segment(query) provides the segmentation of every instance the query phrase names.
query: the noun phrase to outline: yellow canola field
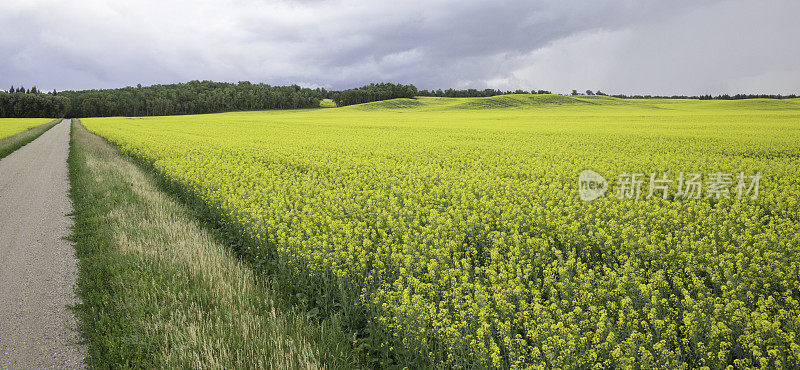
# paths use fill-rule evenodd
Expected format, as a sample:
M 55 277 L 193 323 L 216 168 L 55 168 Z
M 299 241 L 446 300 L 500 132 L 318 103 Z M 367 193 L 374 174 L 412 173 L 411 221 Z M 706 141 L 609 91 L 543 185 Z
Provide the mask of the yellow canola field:
M 625 100 L 601 96 L 515 95 L 489 98 L 434 98 L 400 99 L 341 108 L 142 118 L 99 118 L 83 120 L 88 129 L 119 145 L 124 152 L 150 163 L 163 176 L 179 184 L 226 216 L 256 243 L 245 254 L 268 267 L 280 289 L 314 310 L 341 315 L 344 327 L 353 334 L 354 344 L 382 366 L 507 367 L 651 367 L 800 366 L 800 101 L 755 99 L 735 101 L 662 100 Z M 592 170 L 608 180 L 608 193 L 593 201 L 581 201 L 578 178 L 582 170 Z M 641 196 L 626 191 L 626 174 L 642 174 Z M 680 195 L 694 173 L 699 174 L 700 197 Z M 668 189 L 648 198 L 652 172 Z M 758 196 L 752 183 L 759 176 Z
M 0 118 L 0 139 L 8 137 L 19 133 L 40 125 L 50 122 L 52 119 L 30 118 Z

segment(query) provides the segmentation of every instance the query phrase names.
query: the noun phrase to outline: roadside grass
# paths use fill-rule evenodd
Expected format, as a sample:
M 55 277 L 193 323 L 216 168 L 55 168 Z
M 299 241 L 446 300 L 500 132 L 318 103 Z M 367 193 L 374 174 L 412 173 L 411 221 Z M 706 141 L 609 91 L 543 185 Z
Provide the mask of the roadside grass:
M 0 139 L 0 160 L 18 149 L 34 140 L 51 128 L 62 121 L 62 119 L 57 119 L 52 121 L 29 129 L 11 136 Z
M 333 326 L 320 325 L 298 310 L 279 303 L 268 283 L 232 253 L 214 230 L 209 230 L 191 209 L 163 190 L 154 175 L 143 170 L 100 137 L 90 133 L 76 119 L 72 124 L 68 163 L 71 183 L 70 195 L 74 208 L 74 228 L 72 236 L 79 261 L 77 292 L 82 301 L 75 309 L 80 320 L 81 332 L 88 343 L 87 365 L 91 368 L 300 368 L 353 368 L 354 361 L 349 341 Z

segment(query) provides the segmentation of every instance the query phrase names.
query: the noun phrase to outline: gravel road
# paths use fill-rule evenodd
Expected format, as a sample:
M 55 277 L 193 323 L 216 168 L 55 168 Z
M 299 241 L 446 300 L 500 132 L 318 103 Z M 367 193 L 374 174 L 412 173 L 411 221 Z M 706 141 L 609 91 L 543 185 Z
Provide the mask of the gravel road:
M 70 121 L 65 120 L 38 138 L 0 161 L 0 369 L 82 368 L 85 349 L 79 342 L 79 335 L 76 331 L 76 319 L 67 306 L 78 302 L 74 292 L 77 269 L 72 244 L 62 238 L 68 235 L 72 220 L 66 215 L 73 210 L 68 196 L 69 182 L 66 160 L 68 153 Z

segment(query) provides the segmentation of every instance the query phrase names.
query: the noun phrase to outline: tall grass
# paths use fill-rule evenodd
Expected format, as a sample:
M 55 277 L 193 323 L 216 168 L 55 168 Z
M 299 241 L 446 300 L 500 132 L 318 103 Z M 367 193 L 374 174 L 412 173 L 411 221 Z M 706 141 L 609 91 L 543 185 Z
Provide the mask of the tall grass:
M 311 322 L 303 315 L 275 302 L 269 283 L 255 276 L 250 268 L 239 261 L 217 237 L 194 218 L 191 210 L 160 189 L 156 179 L 118 152 L 102 139 L 88 132 L 76 120 L 72 126 L 69 163 L 75 223 L 73 236 L 79 261 L 78 293 L 83 302 L 76 308 L 81 321 L 81 332 L 88 342 L 87 364 L 94 368 L 140 367 L 149 368 L 266 368 L 281 369 L 350 368 L 348 341 Z

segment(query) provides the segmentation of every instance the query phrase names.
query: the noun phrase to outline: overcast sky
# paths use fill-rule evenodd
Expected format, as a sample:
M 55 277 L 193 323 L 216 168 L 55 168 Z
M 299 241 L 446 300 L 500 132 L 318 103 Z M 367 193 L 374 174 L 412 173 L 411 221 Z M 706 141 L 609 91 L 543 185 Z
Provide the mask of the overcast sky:
M 693 94 L 748 93 L 800 93 L 800 1 L 530 1 L 406 0 L 402 1 L 326 0 L 269 1 L 263 0 L 0 0 L 0 90 L 12 85 L 63 90 L 117 87 L 202 80 L 263 82 L 343 89 L 383 81 L 415 84 L 419 88 L 457 88 L 544 89 L 556 92 L 592 89 L 612 93 Z

